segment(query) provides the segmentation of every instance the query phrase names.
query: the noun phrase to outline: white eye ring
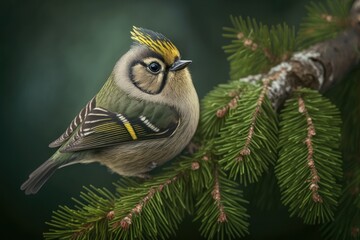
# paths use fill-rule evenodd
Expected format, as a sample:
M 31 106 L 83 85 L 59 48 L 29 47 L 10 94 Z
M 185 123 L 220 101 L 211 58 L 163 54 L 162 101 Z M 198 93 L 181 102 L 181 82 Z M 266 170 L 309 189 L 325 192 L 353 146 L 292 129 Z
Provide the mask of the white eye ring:
M 151 73 L 155 74 L 159 73 L 161 69 L 161 65 L 158 62 L 154 61 L 152 62 L 149 64 L 148 64 L 147 68 Z

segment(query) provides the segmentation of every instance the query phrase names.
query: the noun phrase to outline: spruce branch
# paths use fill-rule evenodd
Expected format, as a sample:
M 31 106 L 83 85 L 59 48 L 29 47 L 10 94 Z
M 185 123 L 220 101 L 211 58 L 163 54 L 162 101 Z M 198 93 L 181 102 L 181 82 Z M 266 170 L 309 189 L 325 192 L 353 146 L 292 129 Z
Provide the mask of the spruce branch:
M 326 4 L 319 2 L 318 3 L 312 2 L 310 4 L 307 8 L 308 16 L 302 21 L 300 30 L 298 34 L 297 45 L 303 48 L 314 44 L 320 41 L 327 39 L 335 38 L 345 28 L 349 25 L 349 10 L 353 1 L 354 0 L 327 0 Z
M 214 185 L 212 193 L 211 193 L 214 200 L 215 201 L 219 212 L 217 221 L 220 223 L 222 223 L 227 222 L 227 218 L 226 214 L 224 210 L 224 207 L 221 201 L 221 197 L 219 179 L 219 175 L 218 170 L 219 169 L 215 168 L 214 179 Z
M 247 201 L 243 199 L 243 194 L 238 184 L 228 179 L 226 175 L 217 164 L 218 163 L 214 162 L 213 171 L 213 178 L 211 182 L 211 187 L 207 188 L 203 193 L 198 200 L 196 205 L 197 209 L 196 214 L 195 221 L 201 221 L 200 231 L 202 235 L 208 239 L 214 239 L 215 237 L 218 239 L 236 239 L 248 234 L 248 228 L 249 224 L 248 222 L 249 216 L 246 209 Z
M 248 202 L 242 195 L 243 185 L 256 182 L 261 178 L 265 181 L 274 180 L 274 165 L 276 161 L 275 172 L 281 192 L 281 200 L 289 209 L 290 215 L 302 218 L 305 223 L 326 223 L 325 235 L 331 238 L 359 237 L 360 222 L 359 218 L 360 200 L 359 192 L 360 176 L 358 154 L 358 132 L 352 135 L 349 129 L 342 132 L 351 143 L 351 156 L 343 149 L 345 165 L 356 162 L 352 167 L 355 172 L 350 180 L 345 180 L 343 192 L 339 183 L 342 176 L 341 159 L 339 150 L 340 136 L 340 122 L 339 111 L 325 98 L 318 93 L 327 92 L 334 84 L 342 83 L 345 75 L 359 63 L 360 31 L 360 0 L 354 0 L 348 17 L 351 0 L 328 0 L 327 5 L 313 4 L 308 8 L 309 16 L 301 26 L 300 36 L 296 38 L 294 29 L 284 24 L 273 27 L 269 27 L 249 18 L 231 17 L 233 27 L 225 29 L 224 36 L 232 39 L 231 43 L 223 49 L 229 54 L 231 81 L 217 87 L 202 100 L 200 127 L 197 136 L 201 145 L 199 150 L 191 156 L 181 156 L 155 177 L 142 183 L 126 178 L 121 179 L 117 185 L 116 194 L 112 195 L 105 189 L 87 188 L 74 208 L 64 207 L 53 213 L 53 218 L 48 224 L 52 229 L 43 235 L 50 239 L 87 239 L 91 238 L 104 239 L 165 239 L 174 235 L 185 214 L 195 214 L 195 220 L 200 221 L 200 233 L 208 239 L 216 238 L 228 239 L 241 237 L 248 233 L 249 217 L 247 213 Z M 358 129 L 359 116 L 344 118 L 353 131 Z M 350 92 L 358 98 L 358 93 L 352 87 L 355 82 L 348 81 Z M 275 181 L 268 185 L 257 182 L 259 186 L 275 189 Z M 278 114 L 281 110 L 279 125 Z M 350 111 L 358 115 L 359 111 Z M 340 98 L 346 99 L 347 94 Z M 233 179 L 239 179 L 240 184 Z
M 295 46 L 295 30 L 286 25 L 286 24 L 269 27 L 250 18 L 244 19 L 241 17 L 235 17 L 231 16 L 230 20 L 231 20 L 233 27 L 224 28 L 225 32 L 224 37 L 232 39 L 231 44 L 224 47 L 225 52 L 229 54 L 228 60 L 230 61 L 230 79 L 235 80 L 250 74 L 256 74 L 265 72 L 272 66 L 287 59 L 294 50 Z
M 85 239 L 91 237 L 101 239 L 107 239 L 111 237 L 111 232 L 102 230 L 107 229 L 108 222 L 112 219 L 115 200 L 118 196 L 113 194 L 106 189 L 102 188 L 102 189 L 91 186 L 88 188 L 84 186 L 85 192 L 81 192 L 80 197 L 81 200 L 73 199 L 76 204 L 74 209 L 61 205 L 59 210 L 53 212 L 53 217 L 50 222 L 45 223 L 53 228 L 48 232 L 44 233 L 44 238 L 49 239 Z
M 199 131 L 202 135 L 204 139 L 210 139 L 218 135 L 219 131 L 224 125 L 226 117 L 238 106 L 238 102 L 244 93 L 244 92 L 248 91 L 248 85 L 240 82 L 230 82 L 226 84 L 221 84 L 213 90 L 207 94 L 201 102 L 201 117 L 200 122 Z
M 322 230 L 323 234 L 326 239 L 360 239 L 360 206 L 356 206 L 356 201 L 359 197 L 360 179 L 355 179 L 360 177 L 360 165 L 354 163 L 351 169 L 352 175 L 347 174 L 347 184 L 343 191 L 338 211 L 334 220 L 328 224 L 322 226 Z
M 186 210 L 191 208 L 185 198 L 190 188 L 186 187 L 187 183 L 187 179 L 189 171 L 193 171 L 189 165 L 185 172 L 179 168 L 175 171 L 164 174 L 142 184 L 138 184 L 131 187 L 127 181 L 118 183 L 117 190 L 122 197 L 116 201 L 114 210 L 116 214 L 113 220 L 110 222 L 111 230 L 116 238 L 135 239 L 133 238 L 148 239 L 166 239 L 175 234 L 179 224 L 183 218 Z
M 292 216 L 296 215 L 303 218 L 304 222 L 312 224 L 327 222 L 334 219 L 334 212 L 337 206 L 341 191 L 339 181 L 342 176 L 341 159 L 339 150 L 340 134 L 340 114 L 336 107 L 314 90 L 302 89 L 296 91 L 296 97 L 287 100 L 281 115 L 279 141 L 279 158 L 275 170 L 281 192 L 283 204 L 289 207 L 289 210 Z M 326 115 L 319 111 L 320 108 Z
M 272 81 L 268 95 L 275 109 L 277 109 L 283 104 L 284 100 L 290 97 L 293 91 L 300 87 L 304 87 L 314 89 L 323 92 L 327 91 L 333 85 L 344 78 L 345 75 L 359 63 L 360 35 L 360 0 L 355 0 L 350 11 L 350 16 L 347 25 L 342 26 L 342 29 L 346 28 L 345 31 L 341 32 L 334 38 L 316 44 L 302 51 L 295 53 L 289 61 L 282 62 L 281 64 L 286 65 L 288 69 L 287 73 L 284 78 L 280 78 L 276 81 Z M 319 36 L 313 36 L 313 38 L 319 40 Z M 274 66 L 275 69 L 280 67 Z
M 256 182 L 263 172 L 267 171 L 270 165 L 274 164 L 276 157 L 277 131 L 277 117 L 271 106 L 269 101 L 266 96 L 268 84 L 271 79 L 269 78 L 263 80 L 263 86 L 258 86 L 248 85 L 247 90 L 238 101 L 237 106 L 226 119 L 224 126 L 221 129 L 218 136 L 215 140 L 215 144 L 216 154 L 223 169 L 229 172 L 229 177 L 236 179 L 239 178 L 241 183 L 247 184 L 248 183 Z
M 45 239 L 87 239 L 92 238 L 101 239 L 126 238 L 165 239 L 174 234 L 186 211 L 190 213 L 193 208 L 192 196 L 191 191 L 195 193 L 204 188 L 210 181 L 208 160 L 201 160 L 204 156 L 204 151 L 201 149 L 191 157 L 182 156 L 179 160 L 174 162 L 163 174 L 141 184 L 128 178 L 123 178 L 116 184 L 117 188 L 116 195 L 112 195 L 107 189 L 98 189 L 93 187 L 85 188 L 87 192 L 81 194 L 81 200 L 73 199 L 76 204 L 74 208 L 62 207 L 58 210 L 54 212 L 53 217 L 47 224 L 51 227 L 50 231 L 44 234 Z
M 336 88 L 331 89 L 327 94 L 342 110 L 342 118 L 344 123 L 342 131 L 342 145 L 341 145 L 344 163 L 344 185 L 340 202 L 334 221 L 321 227 L 324 237 L 327 239 L 359 239 L 360 237 L 359 231 L 360 227 L 360 196 L 359 192 L 360 186 L 360 147 L 359 149 L 360 129 L 359 125 L 360 117 L 360 101 L 359 97 L 360 85 L 360 69 L 355 69 L 346 79 L 346 80 L 339 83 Z
M 259 116 L 260 110 L 264 101 L 265 95 L 267 91 L 269 83 L 269 79 L 265 79 L 263 82 L 263 86 L 259 97 L 256 104 L 256 107 L 252 115 L 250 125 L 246 139 L 246 141 L 243 147 L 240 151 L 238 156 L 236 160 L 238 161 L 242 161 L 244 156 L 249 155 L 250 155 L 251 152 L 249 148 L 251 142 L 254 134 L 254 130 L 256 122 Z
M 309 114 L 304 101 L 302 97 L 298 95 L 298 100 L 299 112 L 305 115 L 307 123 L 307 136 L 305 141 L 307 148 L 308 152 L 307 156 L 308 164 L 309 169 L 310 167 L 311 177 L 310 186 L 309 188 L 312 192 L 312 198 L 314 202 L 318 203 L 322 203 L 323 201 L 321 196 L 320 196 L 318 191 L 319 187 L 320 178 L 317 170 L 315 166 L 314 157 L 313 159 L 314 151 L 312 140 L 312 136 L 316 135 L 315 127 L 312 120 L 311 116 Z
M 151 201 L 156 193 L 159 193 L 163 191 L 164 187 L 166 187 L 171 184 L 172 184 L 176 181 L 177 181 L 180 176 L 180 174 L 175 176 L 170 179 L 168 179 L 164 182 L 159 184 L 159 185 L 151 187 L 144 198 L 143 198 L 136 204 L 134 208 L 132 208 L 128 214 L 119 221 L 115 222 L 113 225 L 114 228 L 120 227 L 125 230 L 129 228 L 132 223 L 132 219 L 133 215 L 140 215 L 142 211 L 144 206 L 150 201 Z
M 265 70 L 274 65 L 270 62 L 259 61 L 260 57 L 266 58 L 266 54 L 262 52 L 259 56 L 249 57 L 248 52 L 243 50 L 237 40 L 233 40 L 231 44 L 225 48 L 225 52 L 232 54 L 228 59 L 230 62 L 232 71 L 240 74 L 231 74 L 232 79 L 240 79 L 239 81 L 249 82 L 249 77 L 244 76 L 260 73 L 261 75 L 255 78 L 265 79 L 276 71 L 287 70 L 285 75 L 281 75 L 276 81 L 272 81 L 269 88 L 268 96 L 276 110 L 280 108 L 285 100 L 290 97 L 293 91 L 300 87 L 304 87 L 313 89 L 324 92 L 343 78 L 352 69 L 359 63 L 360 35 L 360 5 L 358 0 L 355 0 L 350 10 L 350 17 L 347 10 L 344 15 L 344 9 L 348 9 L 349 0 L 342 4 L 340 0 L 336 0 L 336 2 L 328 1 L 328 5 L 342 19 L 342 23 L 335 33 L 329 29 L 325 30 L 331 33 L 332 39 L 328 36 L 318 36 L 317 31 L 309 30 L 312 26 L 304 24 L 299 34 L 307 41 L 317 41 L 326 40 L 301 51 L 294 53 L 291 57 L 290 53 L 296 50 L 292 43 L 287 45 L 282 52 L 287 52 L 286 57 L 280 56 L 276 58 L 281 60 L 278 65 L 271 68 L 268 73 L 262 73 Z M 226 31 L 232 32 L 232 34 L 224 34 L 225 37 L 236 38 L 238 34 L 244 32 L 248 34 L 262 30 L 263 25 L 258 26 L 255 21 L 231 18 L 235 28 L 225 28 Z M 311 17 L 319 15 L 323 16 L 323 12 L 314 11 L 309 13 Z M 304 48 L 303 39 L 298 44 L 298 48 Z M 284 42 L 284 39 L 291 39 L 290 35 L 278 42 Z M 251 67 L 252 69 L 247 69 L 243 66 Z M 341 8 L 337 8 L 336 5 L 341 5 Z M 301 34 L 306 31 L 309 34 Z M 286 40 L 292 42 L 295 40 Z

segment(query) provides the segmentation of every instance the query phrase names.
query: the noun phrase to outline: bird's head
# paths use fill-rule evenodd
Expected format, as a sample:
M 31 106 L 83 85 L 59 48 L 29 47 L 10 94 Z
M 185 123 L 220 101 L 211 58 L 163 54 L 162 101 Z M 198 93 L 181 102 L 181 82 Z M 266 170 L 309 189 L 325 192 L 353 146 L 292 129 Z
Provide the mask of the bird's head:
M 170 96 L 179 92 L 183 92 L 185 88 L 192 84 L 191 77 L 186 67 L 192 62 L 189 60 L 181 60 L 179 51 L 171 41 L 162 34 L 143 28 L 133 27 L 131 34 L 131 38 L 135 41 L 131 48 L 119 61 L 115 67 L 115 75 L 121 78 L 117 80 L 122 82 L 125 77 L 128 79 L 127 83 L 121 83 L 119 84 L 131 91 L 140 91 L 148 95 L 166 95 Z M 129 82 L 134 86 L 138 89 L 130 89 L 128 82 Z M 128 76 L 123 76 L 125 72 Z

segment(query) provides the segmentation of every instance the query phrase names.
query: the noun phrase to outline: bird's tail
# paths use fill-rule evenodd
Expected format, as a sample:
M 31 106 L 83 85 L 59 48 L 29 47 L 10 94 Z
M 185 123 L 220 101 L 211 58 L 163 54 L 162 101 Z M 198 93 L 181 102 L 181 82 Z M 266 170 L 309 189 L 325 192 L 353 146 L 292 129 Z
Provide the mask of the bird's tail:
M 34 171 L 30 174 L 28 180 L 27 180 L 21 185 L 20 189 L 24 191 L 26 192 L 24 193 L 28 195 L 31 194 L 36 194 L 39 190 L 44 184 L 54 173 L 61 165 L 59 162 L 50 158 L 50 159 L 45 162 L 41 165 Z

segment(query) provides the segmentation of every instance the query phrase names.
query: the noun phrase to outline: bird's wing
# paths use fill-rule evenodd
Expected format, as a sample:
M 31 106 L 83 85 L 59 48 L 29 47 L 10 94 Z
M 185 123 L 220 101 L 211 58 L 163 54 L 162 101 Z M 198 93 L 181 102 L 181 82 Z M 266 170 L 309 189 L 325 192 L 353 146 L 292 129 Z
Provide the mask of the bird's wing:
M 83 121 L 91 111 L 95 108 L 96 104 L 96 99 L 94 96 L 72 121 L 69 126 L 63 134 L 58 138 L 49 144 L 49 147 L 54 148 L 54 147 L 58 147 L 62 145 L 70 138 L 72 134 Z
M 96 107 L 90 111 L 76 131 L 66 143 L 60 148 L 60 152 L 72 152 L 90 149 L 106 147 L 132 141 L 140 141 L 144 140 L 168 137 L 172 135 L 176 130 L 180 123 L 180 119 L 176 111 L 172 111 L 172 116 L 168 117 L 164 125 L 164 119 L 162 119 L 161 128 L 154 119 L 150 121 L 152 116 L 148 116 L 140 114 L 135 117 L 128 117 L 121 113 L 112 112 L 102 107 Z

